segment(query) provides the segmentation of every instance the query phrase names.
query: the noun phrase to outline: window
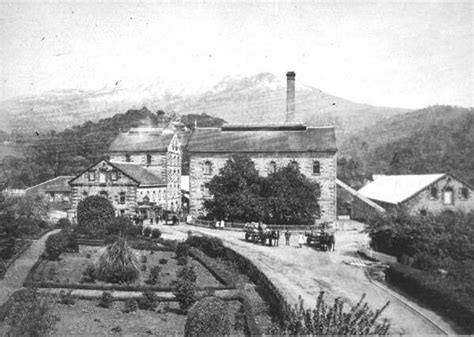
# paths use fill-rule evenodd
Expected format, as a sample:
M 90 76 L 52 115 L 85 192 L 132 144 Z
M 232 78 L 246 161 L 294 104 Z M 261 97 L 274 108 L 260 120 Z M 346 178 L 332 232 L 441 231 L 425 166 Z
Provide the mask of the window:
M 212 166 L 211 162 L 207 161 L 204 164 L 204 174 L 207 175 L 211 175 L 212 171 Z
M 436 187 L 432 187 L 430 191 L 431 197 L 437 199 L 438 197 L 438 189 Z
M 88 196 L 88 192 L 84 191 L 82 194 L 83 198 L 87 198 Z
M 465 187 L 464 186 L 461 190 L 462 197 L 465 199 L 468 199 L 469 197 L 469 189 Z
M 94 181 L 95 179 L 95 172 L 93 171 L 91 172 L 89 172 L 88 175 L 89 181 Z
M 152 157 L 149 153 L 146 157 L 146 163 L 147 165 L 151 165 L 152 161 Z
M 112 171 L 111 174 L 111 179 L 112 181 L 116 181 L 117 179 L 117 173 L 116 171 Z
M 450 187 L 449 187 L 445 189 L 443 195 L 443 201 L 445 205 L 451 205 L 454 203 L 453 196 L 453 189 Z
M 143 202 L 146 204 L 148 204 L 150 199 L 148 198 L 150 197 L 146 196 L 143 198 Z
M 313 164 L 313 174 L 320 174 L 320 162 L 318 161 L 314 161 Z
M 131 156 L 128 154 L 125 155 L 125 160 L 126 162 L 130 162 L 131 160 Z
M 293 161 L 290 163 L 291 167 L 295 170 L 298 170 L 299 168 L 298 162 L 297 161 Z
M 119 195 L 119 203 L 121 204 L 125 204 L 126 197 L 126 193 L 125 192 L 121 192 Z
M 104 171 L 99 171 L 99 183 L 101 184 L 105 184 L 106 182 L 106 172 Z
M 99 197 L 100 196 L 104 198 L 108 199 L 108 192 L 106 191 L 102 191 L 99 193 Z
M 276 163 L 273 161 L 272 160 L 269 164 L 268 171 L 269 174 L 275 173 L 276 171 Z

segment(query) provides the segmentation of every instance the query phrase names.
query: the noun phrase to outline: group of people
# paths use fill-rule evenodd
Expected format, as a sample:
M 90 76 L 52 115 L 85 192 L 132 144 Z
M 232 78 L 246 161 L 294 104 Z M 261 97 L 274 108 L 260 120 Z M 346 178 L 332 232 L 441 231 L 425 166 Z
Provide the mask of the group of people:
M 225 221 L 223 220 L 216 220 L 215 223 L 215 228 L 218 229 L 224 229 L 225 227 Z
M 323 235 L 325 239 L 328 252 L 329 251 L 335 251 L 335 237 L 334 233 L 330 233 L 324 232 Z M 298 243 L 298 247 L 301 249 L 305 242 L 305 236 L 301 233 L 299 234 Z M 290 245 L 291 232 L 287 229 L 285 232 L 285 241 L 287 246 Z

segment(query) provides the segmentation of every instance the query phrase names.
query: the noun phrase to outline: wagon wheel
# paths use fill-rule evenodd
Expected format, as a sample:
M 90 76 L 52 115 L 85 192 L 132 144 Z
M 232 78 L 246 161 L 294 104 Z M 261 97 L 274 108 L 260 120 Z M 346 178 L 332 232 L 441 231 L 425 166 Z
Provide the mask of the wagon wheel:
M 308 237 L 306 240 L 307 245 L 310 245 L 311 243 L 311 238 Z

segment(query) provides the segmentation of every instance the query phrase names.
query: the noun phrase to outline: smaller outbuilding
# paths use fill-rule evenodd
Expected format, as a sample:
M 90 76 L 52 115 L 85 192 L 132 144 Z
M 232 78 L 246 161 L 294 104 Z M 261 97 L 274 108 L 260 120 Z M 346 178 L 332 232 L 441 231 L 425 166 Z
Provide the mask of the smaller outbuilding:
M 386 210 L 396 207 L 402 206 L 412 215 L 419 214 L 424 215 L 428 212 L 437 213 L 447 210 L 468 212 L 474 210 L 474 189 L 468 183 L 453 175 L 448 173 L 442 174 L 404 175 L 374 175 L 373 180 L 359 190 L 357 193 L 374 202 Z M 363 208 L 365 205 L 359 201 L 352 203 L 352 213 L 357 215 L 358 220 L 365 220 L 369 215 Z
M 34 186 L 27 188 L 25 191 L 26 194 L 34 194 L 45 195 L 49 198 L 50 202 L 59 203 L 63 203 L 70 204 L 71 200 L 72 189 L 70 185 L 69 186 L 69 181 L 75 177 L 73 176 L 59 176 L 52 179 L 46 181 Z

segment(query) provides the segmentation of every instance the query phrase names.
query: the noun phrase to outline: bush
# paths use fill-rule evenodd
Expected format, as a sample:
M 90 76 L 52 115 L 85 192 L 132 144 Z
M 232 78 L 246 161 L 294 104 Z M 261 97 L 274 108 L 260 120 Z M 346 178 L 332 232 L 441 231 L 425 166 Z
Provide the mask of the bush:
M 101 296 L 99 300 L 98 306 L 102 307 L 103 308 L 109 308 L 111 307 L 113 302 L 113 298 L 112 294 L 108 291 L 104 291 Z
M 172 285 L 173 289 L 172 291 L 178 302 L 181 310 L 186 311 L 190 306 L 194 304 L 197 298 L 196 293 L 196 287 L 195 283 L 185 279 L 181 278 L 182 279 L 175 280 Z
M 162 264 L 167 264 L 168 262 L 169 261 L 165 258 L 161 258 L 160 260 L 159 258 L 159 263 Z
M 40 220 L 32 218 L 27 218 L 19 217 L 21 218 L 17 218 L 14 222 L 14 232 L 15 236 L 19 237 L 30 236 L 34 236 L 41 232 L 42 228 L 40 227 L 40 223 L 45 222 Z M 47 222 L 46 225 L 47 227 Z
M 81 282 L 86 283 L 94 283 L 96 278 L 96 274 L 95 269 L 93 265 L 88 265 L 82 274 L 82 278 Z
M 187 264 L 188 262 L 188 258 L 184 256 L 182 256 L 178 258 L 177 265 L 178 265 L 182 266 Z
M 146 237 L 150 237 L 152 230 L 150 227 L 145 227 L 143 230 L 143 236 Z
M 36 289 L 28 288 L 15 292 L 8 301 L 7 305 L 8 307 L 6 321 L 9 327 L 6 335 L 11 336 L 43 336 L 52 330 L 58 318 L 53 313 L 54 301 L 45 295 L 40 294 Z
M 154 291 L 147 291 L 142 293 L 142 295 L 138 300 L 138 306 L 140 309 L 147 310 L 155 310 L 158 304 L 158 298 Z
M 8 260 L 13 256 L 15 252 L 15 248 L 16 240 L 14 237 L 11 237 L 7 239 L 5 243 L 5 246 L 0 249 L 0 259 L 7 260 Z
M 115 235 L 119 235 L 121 234 L 126 235 L 130 229 L 133 225 L 131 221 L 128 217 L 124 216 L 120 216 L 113 218 L 106 226 L 106 230 L 105 234 L 108 235 L 114 234 Z
M 68 218 L 60 218 L 57 222 L 56 226 L 59 228 L 70 228 L 73 226 Z
M 189 254 L 189 246 L 188 244 L 184 242 L 179 242 L 176 249 L 176 256 L 178 259 L 182 257 L 186 257 L 187 258 Z
M 160 274 L 161 272 L 161 267 L 159 266 L 154 266 L 150 271 L 149 277 L 148 278 L 145 282 L 148 284 L 152 285 L 156 285 L 158 283 Z
M 193 305 L 188 314 L 185 326 L 185 331 L 184 336 L 190 337 L 225 336 L 230 335 L 231 331 L 231 321 L 228 306 L 222 299 L 212 296 L 210 297 L 205 297 L 201 299 Z
M 141 257 L 141 261 L 142 263 L 146 263 L 147 261 L 147 256 L 143 255 Z
M 77 236 L 77 234 L 69 230 L 63 230 L 62 232 L 61 230 L 63 249 L 64 252 L 79 252 L 79 246 Z
M 60 294 L 60 303 L 63 304 L 67 305 L 71 305 L 75 304 L 76 301 L 72 294 L 72 289 L 71 289 L 67 291 L 63 290 L 61 290 L 59 296 Z
M 132 225 L 129 229 L 128 227 L 127 233 L 126 231 L 127 236 L 135 238 L 136 237 L 140 236 L 142 233 L 142 226 L 138 226 Z
M 151 237 L 157 239 L 161 237 L 161 231 L 159 229 L 155 228 L 151 231 Z
M 77 218 L 78 222 L 77 229 L 78 232 L 85 235 L 89 238 L 96 239 L 101 239 L 105 236 L 106 229 L 114 219 L 115 213 L 113 206 L 108 200 L 100 196 L 94 195 L 96 196 L 90 196 L 79 202 L 77 209 Z
M 60 256 L 63 251 L 64 243 L 64 238 L 62 234 L 61 233 L 57 233 L 49 236 L 46 241 L 45 246 L 47 257 L 50 260 L 58 260 Z
M 192 236 L 185 241 L 190 246 L 195 247 L 201 250 L 209 256 L 214 257 L 221 257 L 225 256 L 225 249 L 221 240 L 218 238 L 206 236 Z
M 108 245 L 115 243 L 117 240 L 118 242 L 119 236 L 116 234 L 110 234 L 105 237 L 104 242 L 107 246 Z
M 139 274 L 139 265 L 137 256 L 135 254 L 127 244 L 125 238 L 119 238 L 119 240 L 107 247 L 104 253 L 98 258 L 96 269 L 96 278 L 101 281 L 113 283 L 130 283 L 136 280 Z
M 183 279 L 187 280 L 191 282 L 196 282 L 197 278 L 197 274 L 193 266 L 184 266 L 186 267 L 182 267 L 176 274 L 178 279 Z
M 123 312 L 127 313 L 134 312 L 138 309 L 138 304 L 136 300 L 134 299 L 127 299 L 124 304 L 124 307 Z

